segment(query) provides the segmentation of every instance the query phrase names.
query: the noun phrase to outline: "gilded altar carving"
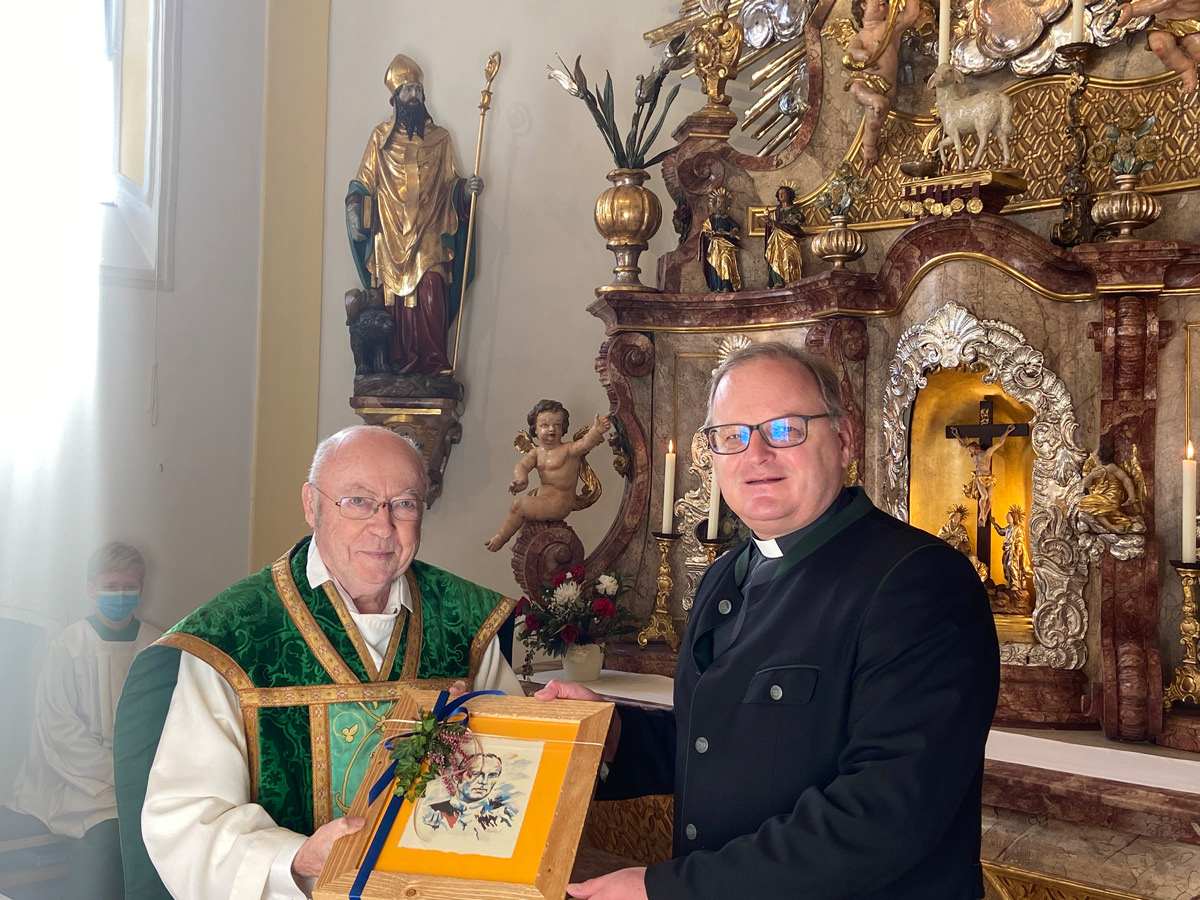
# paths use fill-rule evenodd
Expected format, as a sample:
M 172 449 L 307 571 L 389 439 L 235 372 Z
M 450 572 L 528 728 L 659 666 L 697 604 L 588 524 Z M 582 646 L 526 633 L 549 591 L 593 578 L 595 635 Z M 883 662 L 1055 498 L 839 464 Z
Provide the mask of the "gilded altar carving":
M 584 829 L 586 839 L 594 846 L 605 851 L 645 865 L 667 862 L 671 858 L 674 800 L 673 795 L 650 795 L 622 800 L 593 801 L 590 806 Z
M 1032 613 L 1035 644 L 1002 643 L 1002 663 L 1080 669 L 1087 659 L 1084 642 L 1089 616 L 1083 596 L 1089 558 L 1081 545 L 1073 514 L 1083 493 L 1081 470 L 1088 452 L 1076 442 L 1077 425 L 1070 396 L 1061 380 L 1046 368 L 1041 354 L 1012 326 L 993 320 L 980 321 L 964 308 L 952 302 L 942 307 L 926 322 L 908 329 L 899 339 L 885 390 L 883 428 L 885 450 L 882 507 L 905 522 L 909 519 L 909 473 L 908 424 L 917 391 L 926 386 L 928 373 L 943 368 L 969 368 L 980 372 L 985 384 L 998 384 L 1007 395 L 1034 410 L 1029 430 L 1033 448 L 1033 508 L 1028 519 L 1036 606 Z
M 1142 900 L 1141 896 L 1119 891 L 1111 890 L 1067 879 L 1026 871 L 1014 867 L 983 861 L 985 881 L 985 900 Z
M 696 528 L 707 518 L 711 486 L 712 454 L 707 439 L 699 429 L 692 437 L 689 456 L 690 460 L 689 471 L 697 481 L 697 487 L 685 492 L 684 496 L 675 502 L 674 512 L 680 523 L 680 529 L 683 535 L 682 544 L 685 553 L 684 564 L 687 581 L 682 602 L 682 608 L 686 614 L 691 608 L 698 585 L 709 565 L 708 558 L 703 545 L 696 537 Z
M 1076 526 L 1080 533 L 1081 544 L 1093 562 L 1099 562 L 1106 549 L 1115 559 L 1126 560 L 1143 556 L 1146 527 L 1142 512 L 1147 493 L 1135 444 L 1130 458 L 1119 464 L 1115 462 L 1104 463 L 1093 453 L 1085 463 L 1083 471 L 1083 494 L 1075 505 Z
M 1191 150 L 1195 135 L 1200 129 L 1200 104 L 1180 104 L 1177 91 L 1164 89 L 1173 76 L 1160 75 L 1128 82 L 1091 76 L 1086 94 L 1080 100 L 1080 120 L 1088 134 L 1102 133 L 1105 123 L 1117 120 L 1130 107 L 1157 118 L 1163 149 L 1154 171 L 1154 184 L 1143 185 L 1142 192 L 1154 194 L 1193 189 L 1200 184 L 1200 161 Z M 1070 91 L 1070 75 L 1053 75 L 1007 86 L 1004 91 L 1013 101 L 1013 155 L 1021 161 L 1022 174 L 1029 184 L 1026 189 L 1004 209 L 1008 214 L 1059 206 L 1062 194 L 1062 119 Z M 893 110 L 888 127 L 888 152 L 872 171 L 874 190 L 856 203 L 856 226 L 864 230 L 898 227 L 912 221 L 901 206 L 908 177 L 898 170 L 901 160 L 923 158 L 927 146 L 941 135 L 936 118 Z M 810 204 L 825 188 L 825 184 L 796 199 L 799 206 Z M 816 228 L 830 224 L 827 216 L 814 209 L 809 225 Z M 846 152 L 846 160 L 854 157 L 856 144 Z M 994 151 L 994 162 L 1000 163 L 999 150 Z

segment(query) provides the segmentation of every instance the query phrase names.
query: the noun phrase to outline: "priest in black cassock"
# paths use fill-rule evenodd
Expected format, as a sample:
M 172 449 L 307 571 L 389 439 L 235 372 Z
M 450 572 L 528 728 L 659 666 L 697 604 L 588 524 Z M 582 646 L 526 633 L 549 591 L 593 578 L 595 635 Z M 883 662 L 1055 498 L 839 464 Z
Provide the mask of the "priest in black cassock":
M 850 424 L 840 401 L 837 378 L 825 362 L 784 344 L 762 343 L 732 354 L 714 375 L 706 430 L 722 495 L 755 537 L 717 560 L 700 584 L 679 653 L 672 714 L 622 707 L 608 745 L 616 744 L 600 796 L 609 799 L 674 791 L 674 859 L 656 866 L 626 869 L 569 887 L 570 896 L 598 900 L 715 900 L 732 897 L 803 897 L 812 900 L 970 900 L 984 896 L 979 853 L 984 749 L 999 687 L 998 642 L 985 591 L 969 561 L 949 545 L 876 509 L 862 489 L 842 487 L 851 447 Z M 582 686 L 552 682 L 538 696 L 595 697 Z

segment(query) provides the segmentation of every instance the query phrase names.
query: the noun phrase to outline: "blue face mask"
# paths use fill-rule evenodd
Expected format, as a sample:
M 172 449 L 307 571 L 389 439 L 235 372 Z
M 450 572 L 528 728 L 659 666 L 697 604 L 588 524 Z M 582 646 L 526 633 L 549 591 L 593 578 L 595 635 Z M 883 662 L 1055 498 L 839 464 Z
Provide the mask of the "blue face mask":
M 112 622 L 119 622 L 123 620 L 140 604 L 140 592 L 97 592 L 96 606 L 101 615 Z

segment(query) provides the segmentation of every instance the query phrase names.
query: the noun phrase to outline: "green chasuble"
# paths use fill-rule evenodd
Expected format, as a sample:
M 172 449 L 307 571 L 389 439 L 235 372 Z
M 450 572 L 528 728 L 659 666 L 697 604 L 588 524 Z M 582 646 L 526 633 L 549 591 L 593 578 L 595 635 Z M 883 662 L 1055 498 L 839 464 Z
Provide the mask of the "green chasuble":
M 118 802 L 128 897 L 166 897 L 141 842 L 140 815 L 149 771 L 178 674 L 179 651 L 189 652 L 208 663 L 227 680 L 239 699 L 246 734 L 252 801 L 262 805 L 277 824 L 305 835 L 347 811 L 379 740 L 382 723 L 407 687 L 444 689 L 460 678 L 472 683 L 487 646 L 514 608 L 515 601 L 416 560 L 406 574 L 414 610 L 402 613 L 378 671 L 333 584 L 311 587 L 306 577 L 308 537 L 277 562 L 238 583 L 191 614 L 136 659 L 122 694 L 114 739 Z

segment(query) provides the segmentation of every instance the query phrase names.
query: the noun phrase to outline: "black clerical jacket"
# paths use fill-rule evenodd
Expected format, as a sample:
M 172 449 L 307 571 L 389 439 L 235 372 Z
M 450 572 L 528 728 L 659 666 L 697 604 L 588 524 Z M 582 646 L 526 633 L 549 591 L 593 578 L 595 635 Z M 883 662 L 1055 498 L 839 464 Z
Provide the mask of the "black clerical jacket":
M 801 539 L 781 560 L 770 580 L 742 594 L 749 544 L 721 557 L 702 580 L 682 644 L 675 676 L 674 717 L 622 709 L 623 736 L 602 795 L 614 797 L 666 792 L 674 781 L 674 859 L 646 871 L 649 900 L 709 900 L 743 898 L 970 900 L 984 895 L 979 860 L 983 751 L 999 688 L 998 642 L 985 591 L 967 558 L 943 542 L 878 511 L 858 489 L 849 505 Z M 711 634 L 721 621 L 739 616 L 743 602 L 748 604 L 740 629 L 713 660 Z

